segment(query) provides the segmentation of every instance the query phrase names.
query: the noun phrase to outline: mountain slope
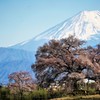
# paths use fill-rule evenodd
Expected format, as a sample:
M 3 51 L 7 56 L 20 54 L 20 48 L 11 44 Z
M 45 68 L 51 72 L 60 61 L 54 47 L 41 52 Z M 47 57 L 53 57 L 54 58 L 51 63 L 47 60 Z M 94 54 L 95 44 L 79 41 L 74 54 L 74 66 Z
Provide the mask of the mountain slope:
M 98 11 L 84 11 L 82 12 L 67 20 L 66 20 L 63 22 L 57 25 L 43 33 L 39 34 L 36 38 L 35 36 L 35 40 L 43 38 L 46 39 L 59 39 L 68 37 L 70 35 L 74 35 L 78 38 L 86 40 L 90 38 L 90 36 L 94 35 L 95 34 L 100 33 L 100 12 Z
M 28 40 L 28 42 L 25 41 L 23 42 L 10 47 L 11 48 L 23 50 L 31 52 L 35 53 L 33 54 L 35 55 L 37 48 L 47 42 L 49 40 L 45 39 L 35 40 L 33 39 L 35 38 Z
M 82 40 L 88 41 L 87 42 L 87 44 L 90 45 L 95 45 L 100 42 L 100 11 L 85 11 L 81 12 L 71 18 L 70 18 L 59 24 L 51 28 L 44 32 L 37 35 L 37 36 L 30 40 L 20 43 L 16 45 L 12 46 L 12 48 L 22 49 L 30 51 L 36 51 L 39 46 L 42 45 L 49 40 L 54 39 L 59 39 L 66 38 L 70 35 L 73 35 L 78 38 Z
M 33 64 L 34 58 L 33 53 L 22 50 L 13 49 L 9 48 L 0 48 L 0 83 L 7 84 L 8 82 L 8 75 L 14 72 L 21 71 L 26 71 L 30 72 L 30 73 L 33 77 L 34 79 L 34 73 L 32 72 L 31 65 Z

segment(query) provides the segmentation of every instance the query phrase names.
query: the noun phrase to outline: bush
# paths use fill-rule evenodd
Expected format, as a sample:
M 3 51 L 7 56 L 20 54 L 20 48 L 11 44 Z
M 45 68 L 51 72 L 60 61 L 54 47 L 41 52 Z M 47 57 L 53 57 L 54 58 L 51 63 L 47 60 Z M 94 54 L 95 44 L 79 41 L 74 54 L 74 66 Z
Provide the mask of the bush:
M 96 90 L 93 88 L 89 88 L 88 94 L 91 94 L 89 95 L 93 94 L 92 95 L 95 94 L 96 94 Z
M 63 91 L 51 91 L 49 92 L 48 93 L 48 98 L 50 99 L 54 98 L 58 98 L 64 96 L 64 95 Z
M 9 96 L 10 92 L 8 88 L 4 87 L 3 86 L 0 90 L 0 100 L 9 100 Z
M 47 100 L 48 98 L 48 92 L 44 89 L 38 89 L 40 90 L 36 90 L 31 93 L 31 96 L 32 100 Z

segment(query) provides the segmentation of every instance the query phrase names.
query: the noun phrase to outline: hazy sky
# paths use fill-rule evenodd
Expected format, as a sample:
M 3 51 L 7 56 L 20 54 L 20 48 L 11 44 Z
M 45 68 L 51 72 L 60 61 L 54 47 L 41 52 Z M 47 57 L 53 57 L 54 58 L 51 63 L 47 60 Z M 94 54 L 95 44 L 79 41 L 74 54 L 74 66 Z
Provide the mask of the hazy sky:
M 0 0 L 0 46 L 6 46 L 11 45 L 27 40 L 44 31 L 53 26 L 54 26 L 59 23 L 67 19 L 68 18 L 73 16 L 81 11 L 86 10 L 100 10 L 100 0 Z

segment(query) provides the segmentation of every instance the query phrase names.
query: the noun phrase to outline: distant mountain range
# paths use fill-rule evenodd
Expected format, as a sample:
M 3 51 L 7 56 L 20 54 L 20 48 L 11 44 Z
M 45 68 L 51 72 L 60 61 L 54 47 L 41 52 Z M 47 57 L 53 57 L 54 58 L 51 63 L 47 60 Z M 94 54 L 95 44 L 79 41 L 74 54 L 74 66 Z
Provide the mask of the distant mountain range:
M 59 39 L 66 38 L 70 35 L 73 35 L 78 38 L 87 42 L 86 45 L 89 45 L 94 46 L 99 43 L 100 43 L 100 11 L 84 11 L 77 14 L 71 18 L 70 18 L 55 26 L 42 33 L 39 34 L 31 39 L 7 48 L 0 48 L 0 56 L 1 54 L 0 61 L 0 82 L 2 83 L 6 83 L 8 82 L 7 78 L 10 73 L 17 71 L 25 70 L 30 72 L 31 74 L 33 73 L 33 77 L 34 77 L 34 73 L 32 72 L 31 67 L 35 60 L 35 54 L 38 47 L 42 45 L 46 42 L 47 42 L 52 39 Z
M 19 71 L 29 71 L 30 73 L 33 77 L 34 79 L 34 73 L 32 72 L 31 65 L 32 65 L 34 61 L 34 57 L 33 53 L 27 51 L 14 49 L 8 48 L 0 48 L 0 83 L 7 84 L 8 82 L 8 75 L 11 73 Z

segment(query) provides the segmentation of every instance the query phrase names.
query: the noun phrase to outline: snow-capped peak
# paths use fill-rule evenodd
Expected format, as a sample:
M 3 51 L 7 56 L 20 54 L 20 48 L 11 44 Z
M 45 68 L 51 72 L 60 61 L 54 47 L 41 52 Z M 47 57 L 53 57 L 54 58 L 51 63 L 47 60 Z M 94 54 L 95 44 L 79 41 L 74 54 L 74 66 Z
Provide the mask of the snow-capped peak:
M 57 39 L 66 38 L 70 35 L 75 35 L 77 38 L 85 40 L 89 39 L 89 38 L 95 34 L 96 34 L 100 33 L 100 11 L 85 11 L 81 12 L 76 15 L 68 20 L 66 20 L 63 22 L 55 26 L 44 32 L 40 34 L 34 38 L 35 40 L 42 39 Z
M 12 46 L 12 48 L 22 49 L 27 50 L 32 52 L 37 50 L 37 48 L 47 42 L 52 39 L 59 39 L 66 38 L 70 35 L 74 35 L 77 39 L 78 38 L 82 40 L 84 40 L 88 43 L 85 45 L 89 45 L 94 46 L 99 43 L 100 43 L 100 11 L 85 11 L 81 12 L 72 17 L 53 27 L 44 32 L 39 34 L 31 39 L 27 41 L 25 41 L 16 45 Z

